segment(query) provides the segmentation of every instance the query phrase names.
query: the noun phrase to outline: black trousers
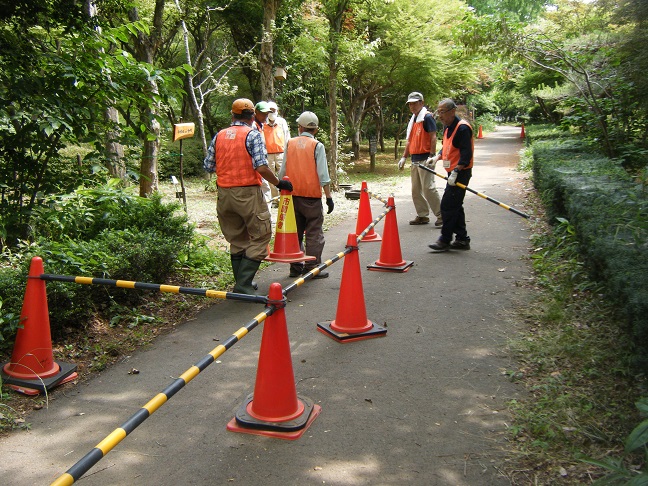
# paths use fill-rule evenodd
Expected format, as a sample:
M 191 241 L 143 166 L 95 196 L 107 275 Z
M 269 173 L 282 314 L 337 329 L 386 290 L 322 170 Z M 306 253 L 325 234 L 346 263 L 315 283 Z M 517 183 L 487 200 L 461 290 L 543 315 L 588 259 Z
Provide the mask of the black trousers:
M 447 183 L 441 202 L 441 211 L 443 222 L 440 239 L 447 243 L 451 243 L 454 234 L 457 240 L 465 240 L 469 241 L 470 239 L 467 233 L 465 215 L 463 205 L 466 190 L 457 186 L 451 186 Z M 467 186 L 472 175 L 472 169 L 466 169 L 459 172 L 456 181 Z

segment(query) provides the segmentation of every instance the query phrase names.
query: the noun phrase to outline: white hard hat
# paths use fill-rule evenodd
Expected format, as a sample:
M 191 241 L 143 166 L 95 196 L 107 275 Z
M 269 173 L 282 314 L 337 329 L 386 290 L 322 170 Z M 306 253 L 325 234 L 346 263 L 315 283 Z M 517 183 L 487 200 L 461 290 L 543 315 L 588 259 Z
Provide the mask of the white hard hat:
M 278 110 L 278 107 L 276 103 L 272 101 L 269 101 L 267 104 L 268 108 L 272 110 L 272 109 L 277 110 Z
M 311 129 L 318 128 L 318 122 L 319 124 L 318 118 L 314 113 L 309 111 L 305 111 L 296 120 L 299 125 L 305 128 Z

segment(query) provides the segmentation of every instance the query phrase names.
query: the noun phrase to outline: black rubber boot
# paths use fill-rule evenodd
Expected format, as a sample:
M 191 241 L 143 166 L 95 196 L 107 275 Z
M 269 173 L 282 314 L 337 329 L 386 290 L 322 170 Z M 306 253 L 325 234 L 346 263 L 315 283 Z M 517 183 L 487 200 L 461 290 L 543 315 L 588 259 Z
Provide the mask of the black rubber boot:
M 239 264 L 235 288 L 232 290 L 237 293 L 242 293 L 252 295 L 256 295 L 253 283 L 253 279 L 257 272 L 261 263 L 260 261 L 251 260 L 243 256 Z
M 240 254 L 231 255 L 231 263 L 233 275 L 236 281 L 238 282 L 238 274 L 241 262 L 244 254 L 240 252 Z M 253 281 L 251 285 L 255 290 L 259 289 L 257 283 Z

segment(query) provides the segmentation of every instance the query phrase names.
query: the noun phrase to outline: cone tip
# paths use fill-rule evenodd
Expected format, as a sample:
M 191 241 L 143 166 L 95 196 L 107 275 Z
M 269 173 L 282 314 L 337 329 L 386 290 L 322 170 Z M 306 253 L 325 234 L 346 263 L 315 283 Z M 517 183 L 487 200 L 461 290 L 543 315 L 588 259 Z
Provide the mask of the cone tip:
M 268 296 L 270 300 L 280 300 L 284 297 L 283 296 L 282 288 L 280 283 L 275 282 L 270 285 Z

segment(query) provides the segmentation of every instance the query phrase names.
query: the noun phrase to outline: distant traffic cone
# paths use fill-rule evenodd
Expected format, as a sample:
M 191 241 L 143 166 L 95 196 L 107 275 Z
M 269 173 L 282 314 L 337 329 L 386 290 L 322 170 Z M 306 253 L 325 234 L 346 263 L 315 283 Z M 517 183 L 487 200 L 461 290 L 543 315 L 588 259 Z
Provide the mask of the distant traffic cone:
M 379 271 L 398 272 L 403 273 L 408 271 L 413 264 L 413 261 L 405 261 L 402 257 L 395 206 L 394 197 L 389 196 L 387 206 L 392 208 L 387 214 L 385 218 L 384 235 L 379 258 L 374 264 L 366 266 L 370 270 Z
M 294 440 L 302 436 L 321 411 L 321 407 L 308 398 L 297 395 L 296 391 L 284 308 L 285 302 L 280 283 L 273 283 L 270 287 L 268 297 L 270 305 L 279 305 L 275 312 L 265 320 L 260 349 L 254 393 L 248 396 L 227 426 L 230 431 Z
M 298 238 L 292 196 L 288 190 L 281 190 L 281 195 L 278 214 L 274 244 L 274 248 L 265 259 L 268 261 L 288 263 L 316 260 L 315 256 L 307 256 L 302 249 Z M 290 180 L 287 176 L 282 180 Z
M 317 324 L 318 331 L 340 342 L 349 342 L 384 336 L 388 330 L 367 319 L 360 267 L 356 235 L 348 234 L 347 247 L 354 249 L 345 256 L 337 308 L 336 317 L 334 321 Z
M 33 257 L 31 261 L 28 279 L 20 318 L 22 327 L 18 329 L 10 363 L 3 364 L 1 371 L 3 381 L 14 390 L 27 395 L 35 395 L 46 392 L 59 385 L 68 382 L 77 378 L 76 365 L 72 364 L 55 362 L 53 358 L 45 282 L 39 278 L 44 273 L 43 260 L 39 257 Z
M 478 137 L 476 138 L 481 139 L 483 139 L 484 138 L 482 132 L 482 127 L 480 124 L 478 131 Z
M 373 221 L 370 204 L 370 200 L 367 188 L 367 183 L 363 180 L 360 195 L 360 199 L 357 223 L 356 228 L 356 236 L 360 235 Z M 361 242 L 379 241 L 382 239 L 380 235 L 374 231 L 373 226 L 363 238 Z
M 522 123 L 521 127 L 521 131 L 520 138 L 525 138 L 525 130 L 524 123 Z

